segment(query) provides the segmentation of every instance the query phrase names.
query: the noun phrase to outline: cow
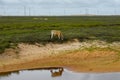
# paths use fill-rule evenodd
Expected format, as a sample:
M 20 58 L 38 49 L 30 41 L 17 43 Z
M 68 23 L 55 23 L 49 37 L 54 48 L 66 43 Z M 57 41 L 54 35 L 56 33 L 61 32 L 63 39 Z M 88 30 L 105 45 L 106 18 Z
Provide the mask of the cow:
M 51 30 L 51 39 L 53 39 L 53 37 L 57 36 L 59 38 L 57 39 L 63 40 L 63 35 L 61 31 L 59 30 Z

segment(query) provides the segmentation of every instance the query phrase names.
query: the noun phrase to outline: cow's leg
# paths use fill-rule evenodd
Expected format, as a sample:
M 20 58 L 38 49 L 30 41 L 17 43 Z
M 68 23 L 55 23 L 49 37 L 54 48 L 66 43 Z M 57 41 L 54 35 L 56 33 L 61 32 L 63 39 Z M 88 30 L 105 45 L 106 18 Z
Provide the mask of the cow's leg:
M 51 40 L 53 37 L 53 33 L 51 33 Z
M 61 37 L 59 33 L 58 35 L 58 39 L 61 39 Z

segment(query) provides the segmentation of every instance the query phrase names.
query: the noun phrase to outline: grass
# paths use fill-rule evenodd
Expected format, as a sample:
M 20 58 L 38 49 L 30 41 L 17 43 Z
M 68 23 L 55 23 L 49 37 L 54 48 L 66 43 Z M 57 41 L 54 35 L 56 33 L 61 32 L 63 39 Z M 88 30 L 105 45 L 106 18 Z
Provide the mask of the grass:
M 56 42 L 62 42 L 60 41 L 56 39 L 51 41 L 50 38 L 50 30 L 55 29 L 61 30 L 63 33 L 65 38 L 63 42 L 76 38 L 77 38 L 81 41 L 90 40 L 101 40 L 109 42 L 120 41 L 120 16 L 50 16 L 52 17 L 46 16 L 41 16 L 23 17 L 19 17 L 16 16 L 12 17 L 0 17 L 0 53 L 2 53 L 3 52 L 5 48 L 9 48 L 11 45 L 11 43 L 17 44 L 18 43 L 24 42 L 25 43 L 34 43 L 36 42 L 41 43 Z M 47 20 L 45 19 L 46 17 L 47 19 Z

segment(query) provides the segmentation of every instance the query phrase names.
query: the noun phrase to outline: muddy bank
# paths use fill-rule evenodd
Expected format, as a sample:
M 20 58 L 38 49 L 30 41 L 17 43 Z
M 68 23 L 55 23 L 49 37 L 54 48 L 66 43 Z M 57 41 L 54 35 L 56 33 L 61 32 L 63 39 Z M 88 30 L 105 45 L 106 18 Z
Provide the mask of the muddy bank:
M 55 44 L 51 43 L 44 45 L 36 43 L 35 45 L 28 44 L 22 43 L 18 45 L 18 48 L 14 49 L 7 49 L 4 53 L 0 55 L 0 72 L 4 72 L 17 70 L 24 69 L 38 68 L 47 67 L 66 67 L 73 70 L 78 71 L 85 72 L 83 71 L 100 72 L 109 72 L 109 71 L 113 72 L 120 71 L 120 42 L 107 43 L 103 41 L 96 41 L 78 42 L 76 39 L 75 42 L 69 42 L 62 44 Z

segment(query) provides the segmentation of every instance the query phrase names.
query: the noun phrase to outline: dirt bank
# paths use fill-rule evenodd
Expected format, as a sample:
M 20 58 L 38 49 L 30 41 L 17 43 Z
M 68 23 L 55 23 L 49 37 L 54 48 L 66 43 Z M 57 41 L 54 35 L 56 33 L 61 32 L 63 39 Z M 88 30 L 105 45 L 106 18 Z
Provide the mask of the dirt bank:
M 35 45 L 20 43 L 16 49 L 6 49 L 4 53 L 0 55 L 0 72 L 4 72 L 17 70 L 24 69 L 36 68 L 49 67 L 55 67 L 60 66 L 69 68 L 76 71 L 83 71 L 102 72 L 116 71 L 120 71 L 120 50 L 120 42 L 107 43 L 103 41 L 96 41 L 78 42 L 76 39 L 75 42 L 69 42 L 62 44 L 55 44 L 51 43 L 44 45 L 36 43 Z

